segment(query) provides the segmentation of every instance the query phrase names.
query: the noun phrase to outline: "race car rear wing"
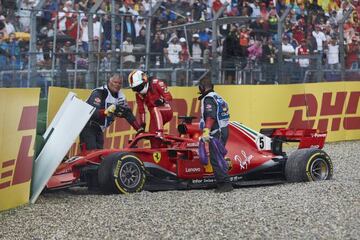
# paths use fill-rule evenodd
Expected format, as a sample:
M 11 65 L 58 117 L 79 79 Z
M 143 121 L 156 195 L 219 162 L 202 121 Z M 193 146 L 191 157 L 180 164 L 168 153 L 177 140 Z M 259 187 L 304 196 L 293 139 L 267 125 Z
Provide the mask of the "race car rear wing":
M 298 147 L 299 149 L 304 148 L 316 148 L 321 149 L 325 146 L 324 145 L 327 134 L 327 132 L 320 132 L 316 129 L 294 129 L 280 128 L 278 129 L 274 128 L 272 129 L 261 129 L 260 132 L 261 133 L 276 140 L 280 140 L 282 142 L 299 142 L 299 146 Z

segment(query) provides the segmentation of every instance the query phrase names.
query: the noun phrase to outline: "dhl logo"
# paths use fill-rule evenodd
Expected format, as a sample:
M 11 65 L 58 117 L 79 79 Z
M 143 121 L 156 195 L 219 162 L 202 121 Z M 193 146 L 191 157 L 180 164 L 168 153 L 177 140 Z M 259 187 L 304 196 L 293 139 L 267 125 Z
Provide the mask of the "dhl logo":
M 260 125 L 267 127 L 283 127 L 287 126 L 292 129 L 301 128 L 316 128 L 322 131 L 338 131 L 342 128 L 345 130 L 360 130 L 360 113 L 357 113 L 360 99 L 360 91 L 350 92 L 341 91 L 336 93 L 328 92 L 323 93 L 320 104 L 314 95 L 310 93 L 292 95 L 288 108 L 302 108 L 294 110 L 292 118 L 289 124 L 286 122 L 275 122 L 263 123 Z
M 32 166 L 33 156 L 29 154 L 31 149 L 31 145 L 33 137 L 32 135 L 24 135 L 21 139 L 16 159 L 11 159 L 3 161 L 0 165 L 0 189 L 2 189 L 15 185 L 23 183 L 30 181 L 32 172 Z M 32 130 L 36 129 L 37 119 L 38 106 L 27 106 L 23 107 L 21 117 L 19 122 L 17 131 L 19 132 L 27 130 Z

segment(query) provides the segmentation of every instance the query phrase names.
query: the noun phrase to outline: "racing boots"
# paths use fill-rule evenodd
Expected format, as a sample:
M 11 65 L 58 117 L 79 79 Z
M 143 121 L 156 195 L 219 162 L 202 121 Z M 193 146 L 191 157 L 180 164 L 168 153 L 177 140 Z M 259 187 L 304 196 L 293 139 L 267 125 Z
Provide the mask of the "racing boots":
M 222 193 L 229 192 L 233 190 L 233 188 L 232 184 L 228 182 L 223 182 L 225 183 L 220 183 L 218 184 L 216 190 L 215 188 L 215 193 Z

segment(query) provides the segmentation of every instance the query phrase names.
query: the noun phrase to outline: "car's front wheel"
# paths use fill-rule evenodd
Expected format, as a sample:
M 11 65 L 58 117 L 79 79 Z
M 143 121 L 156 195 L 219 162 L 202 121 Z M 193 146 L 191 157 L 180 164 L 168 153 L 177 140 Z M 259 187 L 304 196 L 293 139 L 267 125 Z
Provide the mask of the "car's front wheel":
M 286 162 L 285 169 L 285 175 L 286 179 L 290 182 L 299 182 L 328 180 L 332 178 L 333 172 L 333 165 L 331 160 L 329 156 L 323 150 L 317 149 L 298 149 L 292 153 L 289 157 Z
M 104 158 L 99 168 L 98 173 L 98 178 L 100 187 L 103 192 L 112 193 L 128 193 L 139 192 L 143 190 L 146 178 L 144 165 L 135 155 L 128 153 L 119 153 L 115 154 L 112 154 Z

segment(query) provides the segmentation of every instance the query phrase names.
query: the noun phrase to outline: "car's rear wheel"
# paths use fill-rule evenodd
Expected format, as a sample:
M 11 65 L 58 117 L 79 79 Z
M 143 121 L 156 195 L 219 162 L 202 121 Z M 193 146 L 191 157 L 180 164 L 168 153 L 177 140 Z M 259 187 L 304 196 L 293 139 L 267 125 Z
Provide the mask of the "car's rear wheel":
M 333 166 L 332 162 L 330 158 L 323 150 L 317 149 L 298 149 L 292 153 L 289 157 L 286 162 L 285 169 L 285 175 L 286 179 L 290 182 L 299 182 L 328 180 L 332 178 L 333 172 Z
M 146 178 L 145 171 L 143 164 L 135 155 L 128 153 L 115 153 L 117 154 L 112 154 L 104 158 L 99 168 L 98 173 L 98 177 L 100 188 L 103 192 L 108 193 L 128 193 L 139 192 L 143 190 Z

